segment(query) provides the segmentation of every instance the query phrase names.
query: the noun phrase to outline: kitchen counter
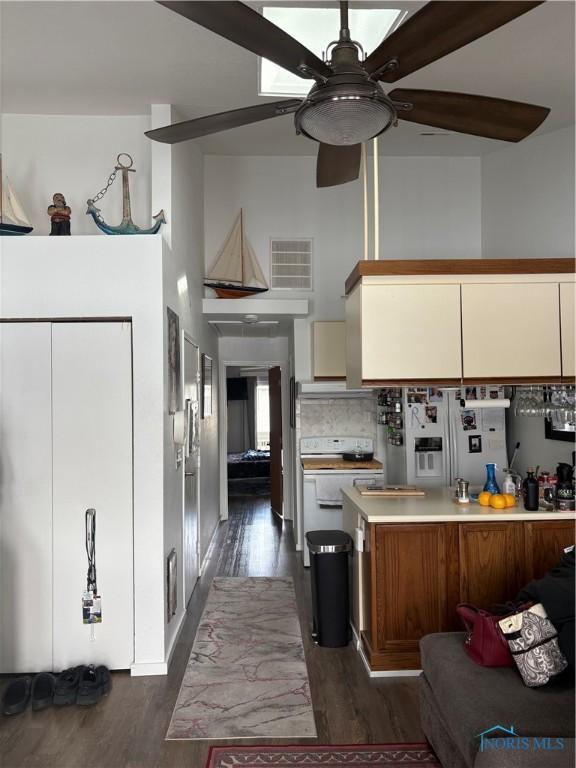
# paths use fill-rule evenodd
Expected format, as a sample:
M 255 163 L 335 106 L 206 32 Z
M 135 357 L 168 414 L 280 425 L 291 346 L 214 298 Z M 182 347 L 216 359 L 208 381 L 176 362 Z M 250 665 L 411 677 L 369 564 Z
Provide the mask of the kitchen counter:
M 344 497 L 350 501 L 364 520 L 370 523 L 417 523 L 493 521 L 576 520 L 576 512 L 562 512 L 541 510 L 532 512 L 524 510 L 522 505 L 502 510 L 482 506 L 475 502 L 467 504 L 458 504 L 453 501 L 455 490 L 448 488 L 427 489 L 425 496 L 388 497 L 362 496 L 355 487 L 342 490 Z
M 352 616 L 362 655 L 371 675 L 407 674 L 420 669 L 419 640 L 428 633 L 453 631 L 462 628 L 455 609 L 459 603 L 470 603 L 485 609 L 514 600 L 520 589 L 532 579 L 540 578 L 558 562 L 565 548 L 574 544 L 576 512 L 527 512 L 521 507 L 498 510 L 476 504 L 459 505 L 453 502 L 453 490 L 449 488 L 428 489 L 424 497 L 388 497 L 362 496 L 355 487 L 342 490 L 344 528 L 354 539 L 356 546 L 352 561 Z

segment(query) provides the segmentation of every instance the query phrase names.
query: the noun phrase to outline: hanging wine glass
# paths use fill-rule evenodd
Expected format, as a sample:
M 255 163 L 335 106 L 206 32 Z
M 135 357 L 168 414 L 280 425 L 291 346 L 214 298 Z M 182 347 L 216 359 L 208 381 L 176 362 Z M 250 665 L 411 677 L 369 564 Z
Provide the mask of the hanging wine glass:
M 515 416 L 521 416 L 525 415 L 525 393 L 523 388 L 519 387 L 516 391 L 516 399 L 514 412 Z

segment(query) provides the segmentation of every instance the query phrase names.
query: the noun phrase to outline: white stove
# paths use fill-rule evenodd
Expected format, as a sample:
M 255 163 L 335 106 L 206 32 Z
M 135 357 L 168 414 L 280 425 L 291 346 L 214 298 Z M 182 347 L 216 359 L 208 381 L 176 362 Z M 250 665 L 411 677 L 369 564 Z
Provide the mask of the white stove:
M 336 462 L 337 466 L 333 466 L 335 460 L 341 459 L 343 453 L 358 450 L 372 452 L 374 447 L 373 439 L 364 437 L 310 437 L 300 439 L 300 457 L 302 461 L 303 484 L 303 510 L 302 519 L 303 535 L 312 530 L 324 530 L 343 529 L 342 498 L 341 488 L 351 487 L 359 481 L 365 484 L 382 482 L 383 470 L 381 466 L 374 467 L 374 462 L 366 462 L 366 468 L 359 462 L 352 462 L 348 468 L 344 462 Z M 303 554 L 304 566 L 310 566 L 309 554 L 304 538 Z M 305 459 L 314 459 L 314 467 L 306 467 Z M 326 466 L 322 465 L 321 459 L 326 459 Z

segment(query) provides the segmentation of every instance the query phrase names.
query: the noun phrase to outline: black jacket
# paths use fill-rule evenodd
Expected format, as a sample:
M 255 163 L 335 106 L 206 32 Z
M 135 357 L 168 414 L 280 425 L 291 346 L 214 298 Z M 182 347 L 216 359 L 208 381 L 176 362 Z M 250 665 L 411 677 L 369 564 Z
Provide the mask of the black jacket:
M 557 629 L 559 646 L 567 659 L 572 672 L 574 672 L 575 654 L 575 554 L 574 547 L 570 552 L 564 554 L 560 562 L 540 579 L 533 580 L 521 590 L 516 599 L 517 602 L 531 601 L 535 603 L 542 603 L 551 621 Z

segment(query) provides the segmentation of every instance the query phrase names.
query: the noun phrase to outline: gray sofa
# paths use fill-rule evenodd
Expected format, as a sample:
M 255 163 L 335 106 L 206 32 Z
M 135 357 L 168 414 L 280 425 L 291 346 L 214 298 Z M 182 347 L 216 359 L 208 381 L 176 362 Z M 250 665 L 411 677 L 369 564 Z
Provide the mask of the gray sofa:
M 527 688 L 515 668 L 487 668 L 475 664 L 463 651 L 464 633 L 442 633 L 425 636 L 420 643 L 423 672 L 420 679 L 421 717 L 423 730 L 444 768 L 574 768 L 574 683 L 569 681 L 559 682 L 537 689 Z M 541 749 L 535 750 L 532 740 L 527 750 L 506 748 L 480 750 L 480 734 L 496 726 L 514 729 L 514 733 L 523 737 L 551 737 L 551 742 L 541 742 Z M 545 749 L 546 745 L 553 746 L 557 737 L 564 739 L 564 748 L 560 750 Z M 494 730 L 490 735 L 497 738 L 508 734 Z

